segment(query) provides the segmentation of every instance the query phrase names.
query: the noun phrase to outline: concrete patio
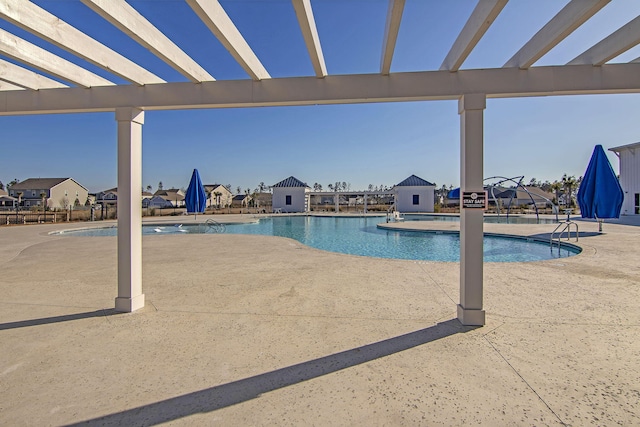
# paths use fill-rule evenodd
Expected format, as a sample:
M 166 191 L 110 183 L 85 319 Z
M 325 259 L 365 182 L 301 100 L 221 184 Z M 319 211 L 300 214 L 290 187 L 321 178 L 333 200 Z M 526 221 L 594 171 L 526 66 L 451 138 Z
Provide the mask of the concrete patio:
M 143 277 L 146 308 L 127 314 L 112 311 L 117 287 L 116 238 L 48 236 L 49 231 L 80 226 L 76 224 L 0 227 L 0 425 L 283 425 L 640 425 L 640 309 L 639 226 L 606 223 L 600 236 L 595 223 L 580 223 L 582 254 L 574 257 L 531 263 L 485 263 L 484 270 L 486 327 L 464 327 L 456 320 L 459 280 L 459 264 L 378 259 L 323 252 L 285 238 L 220 234 L 143 237 Z M 553 225 L 485 225 L 486 232 L 541 236 L 553 230 Z M 405 222 L 395 226 L 454 230 L 460 224 L 439 222 Z M 250 217 L 224 217 L 242 221 Z

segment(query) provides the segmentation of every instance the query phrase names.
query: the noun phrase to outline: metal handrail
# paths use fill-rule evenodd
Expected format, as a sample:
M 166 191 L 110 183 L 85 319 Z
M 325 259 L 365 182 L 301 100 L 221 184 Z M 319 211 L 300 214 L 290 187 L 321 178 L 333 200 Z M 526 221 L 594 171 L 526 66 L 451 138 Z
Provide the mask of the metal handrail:
M 224 224 L 220 223 L 213 219 L 208 219 L 204 222 L 208 230 L 206 231 L 210 231 L 214 233 L 223 233 L 227 230 Z
M 562 237 L 565 230 L 567 234 L 567 242 L 571 237 L 571 226 L 574 225 L 575 227 L 575 238 L 577 243 L 579 236 L 579 228 L 577 223 L 572 221 L 566 221 L 558 224 L 554 230 L 551 234 L 550 239 L 550 250 L 553 251 L 554 237 L 558 232 L 557 242 L 558 244 L 558 253 L 560 250 Z

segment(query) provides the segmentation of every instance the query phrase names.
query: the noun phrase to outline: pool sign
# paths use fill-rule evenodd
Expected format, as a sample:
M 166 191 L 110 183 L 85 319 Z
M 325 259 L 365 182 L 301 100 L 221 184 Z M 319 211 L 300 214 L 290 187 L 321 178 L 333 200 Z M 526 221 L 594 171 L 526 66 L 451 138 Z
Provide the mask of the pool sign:
M 486 209 L 487 205 L 487 191 L 464 191 L 462 194 L 462 208 L 482 209 Z

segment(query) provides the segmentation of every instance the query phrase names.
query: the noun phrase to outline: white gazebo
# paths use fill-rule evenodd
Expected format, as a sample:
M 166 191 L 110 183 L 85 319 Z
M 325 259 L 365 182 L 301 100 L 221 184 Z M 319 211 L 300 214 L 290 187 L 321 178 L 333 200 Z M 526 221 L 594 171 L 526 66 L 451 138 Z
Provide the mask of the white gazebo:
M 161 110 L 317 105 L 387 102 L 457 100 L 460 120 L 460 175 L 461 193 L 483 190 L 483 134 L 484 114 L 487 98 L 640 93 L 640 60 L 617 64 L 610 61 L 640 42 L 640 16 L 630 16 L 630 21 L 565 64 L 535 66 L 536 62 L 608 4 L 609 0 L 571 0 L 547 22 L 505 63 L 482 69 L 464 69 L 463 64 L 506 5 L 508 0 L 479 0 L 445 57 L 439 69 L 391 73 L 391 67 L 406 0 L 390 0 L 381 53 L 380 68 L 368 74 L 328 75 L 310 0 L 291 0 L 316 75 L 272 78 L 218 0 L 185 0 L 190 8 L 246 72 L 250 79 L 218 81 L 126 1 L 82 0 L 82 3 L 183 75 L 187 81 L 167 81 L 101 43 L 29 0 L 0 0 L 0 18 L 43 40 L 35 44 L 5 30 L 0 30 L 0 54 L 13 62 L 0 59 L 0 115 L 112 112 L 117 123 L 118 177 L 118 293 L 114 306 L 121 311 L 133 311 L 143 307 L 140 189 L 142 185 L 142 129 L 146 112 Z M 483 306 L 483 211 L 478 209 L 463 209 L 461 214 L 460 299 L 457 308 L 459 320 L 466 325 L 482 325 L 486 322 Z M 103 69 L 107 79 L 77 64 L 90 63 Z M 71 61 L 59 56 L 59 48 L 84 61 Z M 410 49 L 413 39 L 409 37 L 405 49 Z M 56 46 L 50 51 L 39 46 Z
M 434 184 L 414 175 L 411 176 L 394 186 L 395 196 L 396 210 L 400 212 L 434 212 L 434 202 L 435 184 Z
M 271 186 L 273 190 L 272 197 L 272 208 L 274 212 L 294 213 L 307 212 L 309 205 L 309 193 L 311 189 L 307 184 L 292 176 L 291 176 Z

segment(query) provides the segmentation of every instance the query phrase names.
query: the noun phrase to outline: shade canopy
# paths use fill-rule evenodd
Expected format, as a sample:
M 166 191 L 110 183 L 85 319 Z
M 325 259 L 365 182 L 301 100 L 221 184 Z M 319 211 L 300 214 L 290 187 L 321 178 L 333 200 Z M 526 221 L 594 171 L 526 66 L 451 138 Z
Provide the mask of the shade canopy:
M 456 188 L 454 189 L 449 191 L 447 195 L 447 198 L 450 199 L 459 199 L 460 197 L 460 188 Z
M 578 192 L 577 197 L 581 212 L 582 218 L 595 218 L 599 219 L 612 218 L 619 218 L 623 200 L 624 194 L 617 177 L 601 145 L 596 145 Z
M 185 201 L 187 212 L 194 213 L 201 213 L 205 211 L 206 205 L 206 193 L 199 174 L 198 170 L 194 168 L 190 182 L 185 195 Z

